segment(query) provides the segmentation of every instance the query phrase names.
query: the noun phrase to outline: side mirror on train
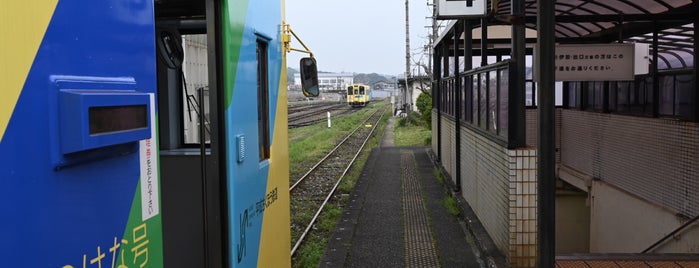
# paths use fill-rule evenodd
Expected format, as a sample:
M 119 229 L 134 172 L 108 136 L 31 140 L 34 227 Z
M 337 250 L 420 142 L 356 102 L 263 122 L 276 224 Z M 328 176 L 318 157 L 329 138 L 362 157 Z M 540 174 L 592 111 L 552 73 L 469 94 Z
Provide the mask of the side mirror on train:
M 302 91 L 305 97 L 317 97 L 319 94 L 319 87 L 316 60 L 312 57 L 305 57 L 300 60 L 300 72 Z

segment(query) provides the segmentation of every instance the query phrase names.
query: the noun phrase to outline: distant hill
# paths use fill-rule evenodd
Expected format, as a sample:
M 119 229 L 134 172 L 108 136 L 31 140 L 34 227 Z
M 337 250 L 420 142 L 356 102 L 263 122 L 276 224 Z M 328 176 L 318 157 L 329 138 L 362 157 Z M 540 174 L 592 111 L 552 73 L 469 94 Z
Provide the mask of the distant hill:
M 384 82 L 389 83 L 393 82 L 384 76 L 375 73 L 365 74 L 363 73 L 359 73 L 361 74 L 356 74 L 354 75 L 354 79 L 355 83 L 361 83 L 372 86 L 373 85 L 379 82 Z

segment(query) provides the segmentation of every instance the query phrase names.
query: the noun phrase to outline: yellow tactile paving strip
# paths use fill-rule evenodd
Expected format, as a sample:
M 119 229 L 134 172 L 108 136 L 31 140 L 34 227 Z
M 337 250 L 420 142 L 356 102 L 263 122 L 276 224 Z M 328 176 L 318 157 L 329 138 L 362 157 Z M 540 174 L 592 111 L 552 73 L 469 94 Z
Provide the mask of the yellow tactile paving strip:
M 405 245 L 405 266 L 409 268 L 414 267 L 424 268 L 431 267 L 440 267 L 438 255 L 430 229 L 427 216 L 423 202 L 420 183 L 417 176 L 416 163 L 415 158 L 412 152 L 407 150 L 400 150 L 402 175 L 401 173 L 403 193 L 403 202 Z

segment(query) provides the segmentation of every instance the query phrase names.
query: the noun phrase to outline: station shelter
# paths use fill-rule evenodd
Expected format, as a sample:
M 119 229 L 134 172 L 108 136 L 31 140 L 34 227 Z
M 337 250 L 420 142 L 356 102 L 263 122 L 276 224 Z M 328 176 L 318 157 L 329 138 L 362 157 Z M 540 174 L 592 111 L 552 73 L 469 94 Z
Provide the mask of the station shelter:
M 607 259 L 614 254 L 697 254 L 699 247 L 699 127 L 699 97 L 696 79 L 696 44 L 697 2 L 689 0 L 558 0 L 552 1 L 502 0 L 488 2 L 483 16 L 442 16 L 452 20 L 433 46 L 433 74 L 432 149 L 455 191 L 470 205 L 497 247 L 512 267 L 549 267 L 550 261 L 574 254 L 585 254 Z M 481 1 L 460 1 L 464 5 Z

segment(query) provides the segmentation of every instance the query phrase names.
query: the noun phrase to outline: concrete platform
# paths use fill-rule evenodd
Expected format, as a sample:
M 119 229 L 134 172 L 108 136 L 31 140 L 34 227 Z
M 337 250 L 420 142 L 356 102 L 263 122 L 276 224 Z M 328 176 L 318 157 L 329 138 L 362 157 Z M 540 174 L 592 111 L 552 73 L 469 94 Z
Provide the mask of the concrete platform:
M 467 231 L 459 217 L 449 214 L 443 202 L 449 195 L 446 186 L 441 184 L 435 175 L 435 167 L 429 157 L 429 147 L 392 147 L 392 141 L 392 119 L 384 136 L 386 141 L 372 151 L 340 220 L 319 265 L 321 267 L 486 267 L 471 234 Z
M 441 184 L 435 175 L 436 166 L 430 157 L 431 153 L 429 147 L 393 147 L 393 130 L 394 118 L 390 118 L 381 145 L 372 151 L 333 235 L 319 266 L 324 267 L 510 267 L 505 258 L 498 250 L 468 204 L 461 198 L 456 198 L 461 213 L 458 217 L 448 213 L 443 201 L 450 195 L 449 187 Z M 699 254 L 573 254 L 556 256 L 556 267 L 699 267 Z

